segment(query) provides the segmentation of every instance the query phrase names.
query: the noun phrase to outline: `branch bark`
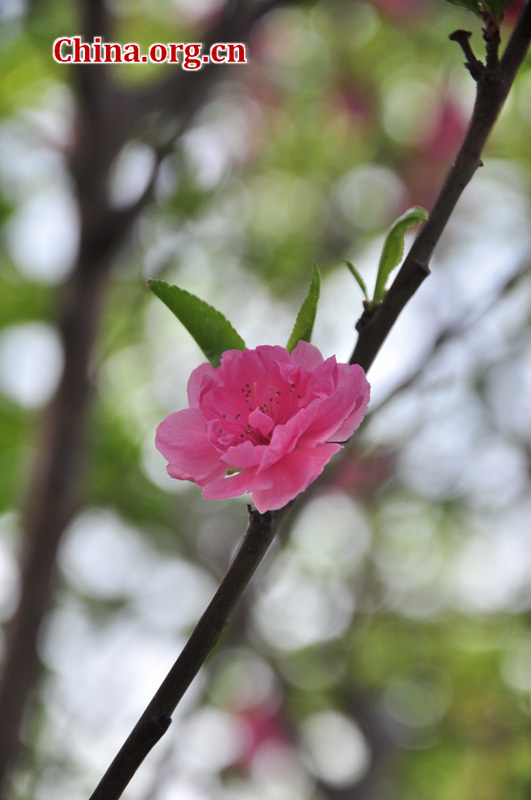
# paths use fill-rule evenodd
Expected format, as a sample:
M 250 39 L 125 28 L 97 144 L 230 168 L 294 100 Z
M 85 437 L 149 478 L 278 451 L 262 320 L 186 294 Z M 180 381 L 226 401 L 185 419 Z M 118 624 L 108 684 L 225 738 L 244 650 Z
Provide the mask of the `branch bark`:
M 531 37 L 531 3 L 527 2 L 499 63 L 489 53 L 486 67 L 474 60 L 474 72 L 477 82 L 477 93 L 473 112 L 468 129 L 460 149 L 435 202 L 428 221 L 421 229 L 404 261 L 402 266 L 382 303 L 372 309 L 365 311 L 356 325 L 359 336 L 349 363 L 359 363 L 367 372 L 400 313 L 430 272 L 429 265 L 433 252 L 462 193 L 481 164 L 481 152 L 499 114 L 519 68 L 528 50 Z
M 177 705 L 211 652 L 215 647 L 229 622 L 229 617 L 263 558 L 290 509 L 291 504 L 278 511 L 261 514 L 249 506 L 249 523 L 244 537 L 234 559 L 213 598 L 197 624 L 183 650 L 92 795 L 90 800 L 116 800 L 120 797 L 136 771 L 152 748 L 164 734 L 171 723 L 171 716 Z
M 489 48 L 487 66 L 474 65 L 478 86 L 476 100 L 470 125 L 460 150 L 440 192 L 429 220 L 419 234 L 389 292 L 379 306 L 365 312 L 358 324 L 359 338 L 350 363 L 359 363 L 368 370 L 388 333 L 402 309 L 429 273 L 428 264 L 434 249 L 462 192 L 481 163 L 480 154 L 529 46 L 531 35 L 531 7 L 528 3 L 522 14 L 499 67 Z M 285 515 L 288 506 L 271 517 L 250 511 L 249 526 L 239 551 L 211 603 L 201 618 L 180 656 L 89 800 L 117 800 L 148 753 L 169 727 L 174 709 L 211 651 L 217 643 L 226 624 L 227 618 L 268 548 Z

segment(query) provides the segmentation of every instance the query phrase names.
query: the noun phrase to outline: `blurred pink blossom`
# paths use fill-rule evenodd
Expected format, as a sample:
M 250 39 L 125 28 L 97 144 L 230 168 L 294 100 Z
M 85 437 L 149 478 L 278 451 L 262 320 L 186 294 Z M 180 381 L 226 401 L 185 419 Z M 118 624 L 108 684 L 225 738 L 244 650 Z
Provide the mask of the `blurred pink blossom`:
M 261 346 L 253 350 L 229 350 L 224 353 L 219 368 L 205 362 L 193 371 L 188 382 L 189 408 L 170 414 L 157 428 L 156 446 L 168 461 L 167 471 L 174 478 L 193 481 L 203 488 L 205 499 L 225 499 L 252 492 L 253 502 L 260 513 L 281 508 L 307 487 L 321 472 L 334 453 L 341 449 L 339 442 L 347 440 L 360 424 L 368 404 L 370 388 L 362 368 L 358 365 L 338 364 L 334 356 L 325 361 L 316 346 L 300 341 L 292 353 L 280 346 Z
M 510 24 L 514 24 L 517 20 L 521 13 L 525 4 L 524 0 L 513 0 L 513 2 L 509 3 L 508 7 L 506 8 L 503 20 L 504 21 Z

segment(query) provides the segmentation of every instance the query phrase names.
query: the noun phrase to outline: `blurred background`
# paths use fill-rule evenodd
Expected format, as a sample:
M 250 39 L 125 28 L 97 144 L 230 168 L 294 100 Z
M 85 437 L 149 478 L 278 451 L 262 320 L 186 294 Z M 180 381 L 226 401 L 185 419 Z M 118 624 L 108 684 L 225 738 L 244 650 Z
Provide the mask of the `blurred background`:
M 324 278 L 313 341 L 325 355 L 348 361 L 362 308 L 360 291 L 341 261 L 352 260 L 371 287 L 386 227 L 411 204 L 430 207 L 467 126 L 475 88 L 449 35 L 455 28 L 472 28 L 475 53 L 482 57 L 480 20 L 441 0 L 323 0 L 316 2 L 184 2 L 5 0 L 0 5 L 1 42 L 0 147 L 0 614 L 4 670 L 0 773 L 16 760 L 1 796 L 7 800 L 86 800 L 169 668 L 215 589 L 246 526 L 246 498 L 223 503 L 202 501 L 198 487 L 169 479 L 154 443 L 155 428 L 165 415 L 186 405 L 186 378 L 204 356 L 167 309 L 146 291 L 146 279 L 160 277 L 198 295 L 224 312 L 250 346 L 285 343 L 317 260 Z M 306 495 L 264 562 L 217 650 L 188 692 L 170 728 L 123 796 L 131 800 L 521 800 L 531 795 L 531 629 L 531 330 L 531 63 L 522 68 L 471 186 L 467 189 L 435 255 L 432 275 L 405 310 L 371 371 L 372 409 L 360 432 Z M 168 65 L 66 66 L 52 61 L 53 39 L 78 34 L 124 43 L 245 41 L 250 63 L 189 73 Z M 511 5 L 502 30 L 505 41 L 521 4 Z

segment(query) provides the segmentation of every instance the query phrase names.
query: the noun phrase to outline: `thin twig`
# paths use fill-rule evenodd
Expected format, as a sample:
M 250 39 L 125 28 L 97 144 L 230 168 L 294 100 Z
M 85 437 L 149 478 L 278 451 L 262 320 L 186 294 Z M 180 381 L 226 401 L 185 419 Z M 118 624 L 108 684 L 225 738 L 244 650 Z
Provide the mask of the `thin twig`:
M 465 66 L 469 71 L 472 77 L 477 81 L 480 77 L 484 68 L 483 64 L 474 54 L 469 41 L 472 35 L 473 34 L 469 31 L 459 29 L 450 34 L 449 39 L 458 43 L 463 51 L 466 58 Z
M 359 336 L 349 363 L 358 363 L 367 371 L 372 364 L 378 352 L 400 313 L 430 272 L 429 265 L 433 252 L 462 193 L 481 164 L 481 153 L 519 68 L 528 50 L 531 37 L 531 3 L 528 2 L 524 8 L 497 69 L 485 67 L 478 71 L 476 100 L 470 123 L 461 147 L 436 200 L 427 223 L 420 230 L 401 268 L 382 303 L 364 313 L 356 325 Z M 495 61 L 490 51 L 490 62 Z
M 263 558 L 291 507 L 291 503 L 279 511 L 261 514 L 249 506 L 249 521 L 246 533 L 233 561 L 209 605 L 200 619 L 181 653 L 89 800 L 118 800 L 136 771 L 152 748 L 164 734 L 171 723 L 171 716 L 177 705 L 211 652 L 215 647 L 228 624 L 230 615 Z
M 499 69 L 494 72 L 488 67 L 478 71 L 478 90 L 472 119 L 462 146 L 436 202 L 429 221 L 420 232 L 387 296 L 377 308 L 365 312 L 358 324 L 359 338 L 350 363 L 360 363 L 367 371 L 388 333 L 402 309 L 429 273 L 429 260 L 461 193 L 480 164 L 480 153 L 528 48 L 531 35 L 531 8 L 527 4 L 508 44 Z M 228 621 L 228 617 L 263 557 L 287 513 L 289 506 L 271 515 L 250 511 L 249 525 L 241 547 L 213 599 L 194 630 L 184 649 L 89 800 L 117 800 L 148 753 L 169 727 L 174 709 L 211 651 L 217 643 Z

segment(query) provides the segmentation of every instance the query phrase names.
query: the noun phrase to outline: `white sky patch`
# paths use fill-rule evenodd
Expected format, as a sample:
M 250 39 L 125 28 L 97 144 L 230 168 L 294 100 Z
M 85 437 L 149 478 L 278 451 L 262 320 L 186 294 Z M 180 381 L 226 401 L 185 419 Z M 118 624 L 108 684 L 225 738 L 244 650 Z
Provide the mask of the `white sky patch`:
M 111 168 L 109 190 L 109 196 L 111 205 L 116 208 L 126 207 L 135 203 L 146 189 L 153 172 L 155 158 L 153 149 L 142 143 L 131 143 L 122 149 L 116 158 Z
M 19 404 L 30 409 L 41 407 L 50 399 L 55 390 L 61 374 L 63 365 L 63 354 L 59 337 L 54 328 L 43 323 L 29 323 L 9 327 L 0 332 L 0 391 Z
M 361 779 L 369 767 L 371 756 L 367 742 L 363 734 L 354 721 L 334 711 L 322 711 L 311 715 L 301 724 L 301 736 L 307 764 L 313 772 L 327 784 L 338 787 L 347 786 L 355 783 Z
M 69 273 L 76 253 L 79 233 L 79 224 L 73 201 L 67 192 L 59 186 L 48 185 L 38 193 L 26 199 L 6 224 L 7 242 L 11 256 L 22 273 L 29 278 L 52 284 L 61 282 Z

